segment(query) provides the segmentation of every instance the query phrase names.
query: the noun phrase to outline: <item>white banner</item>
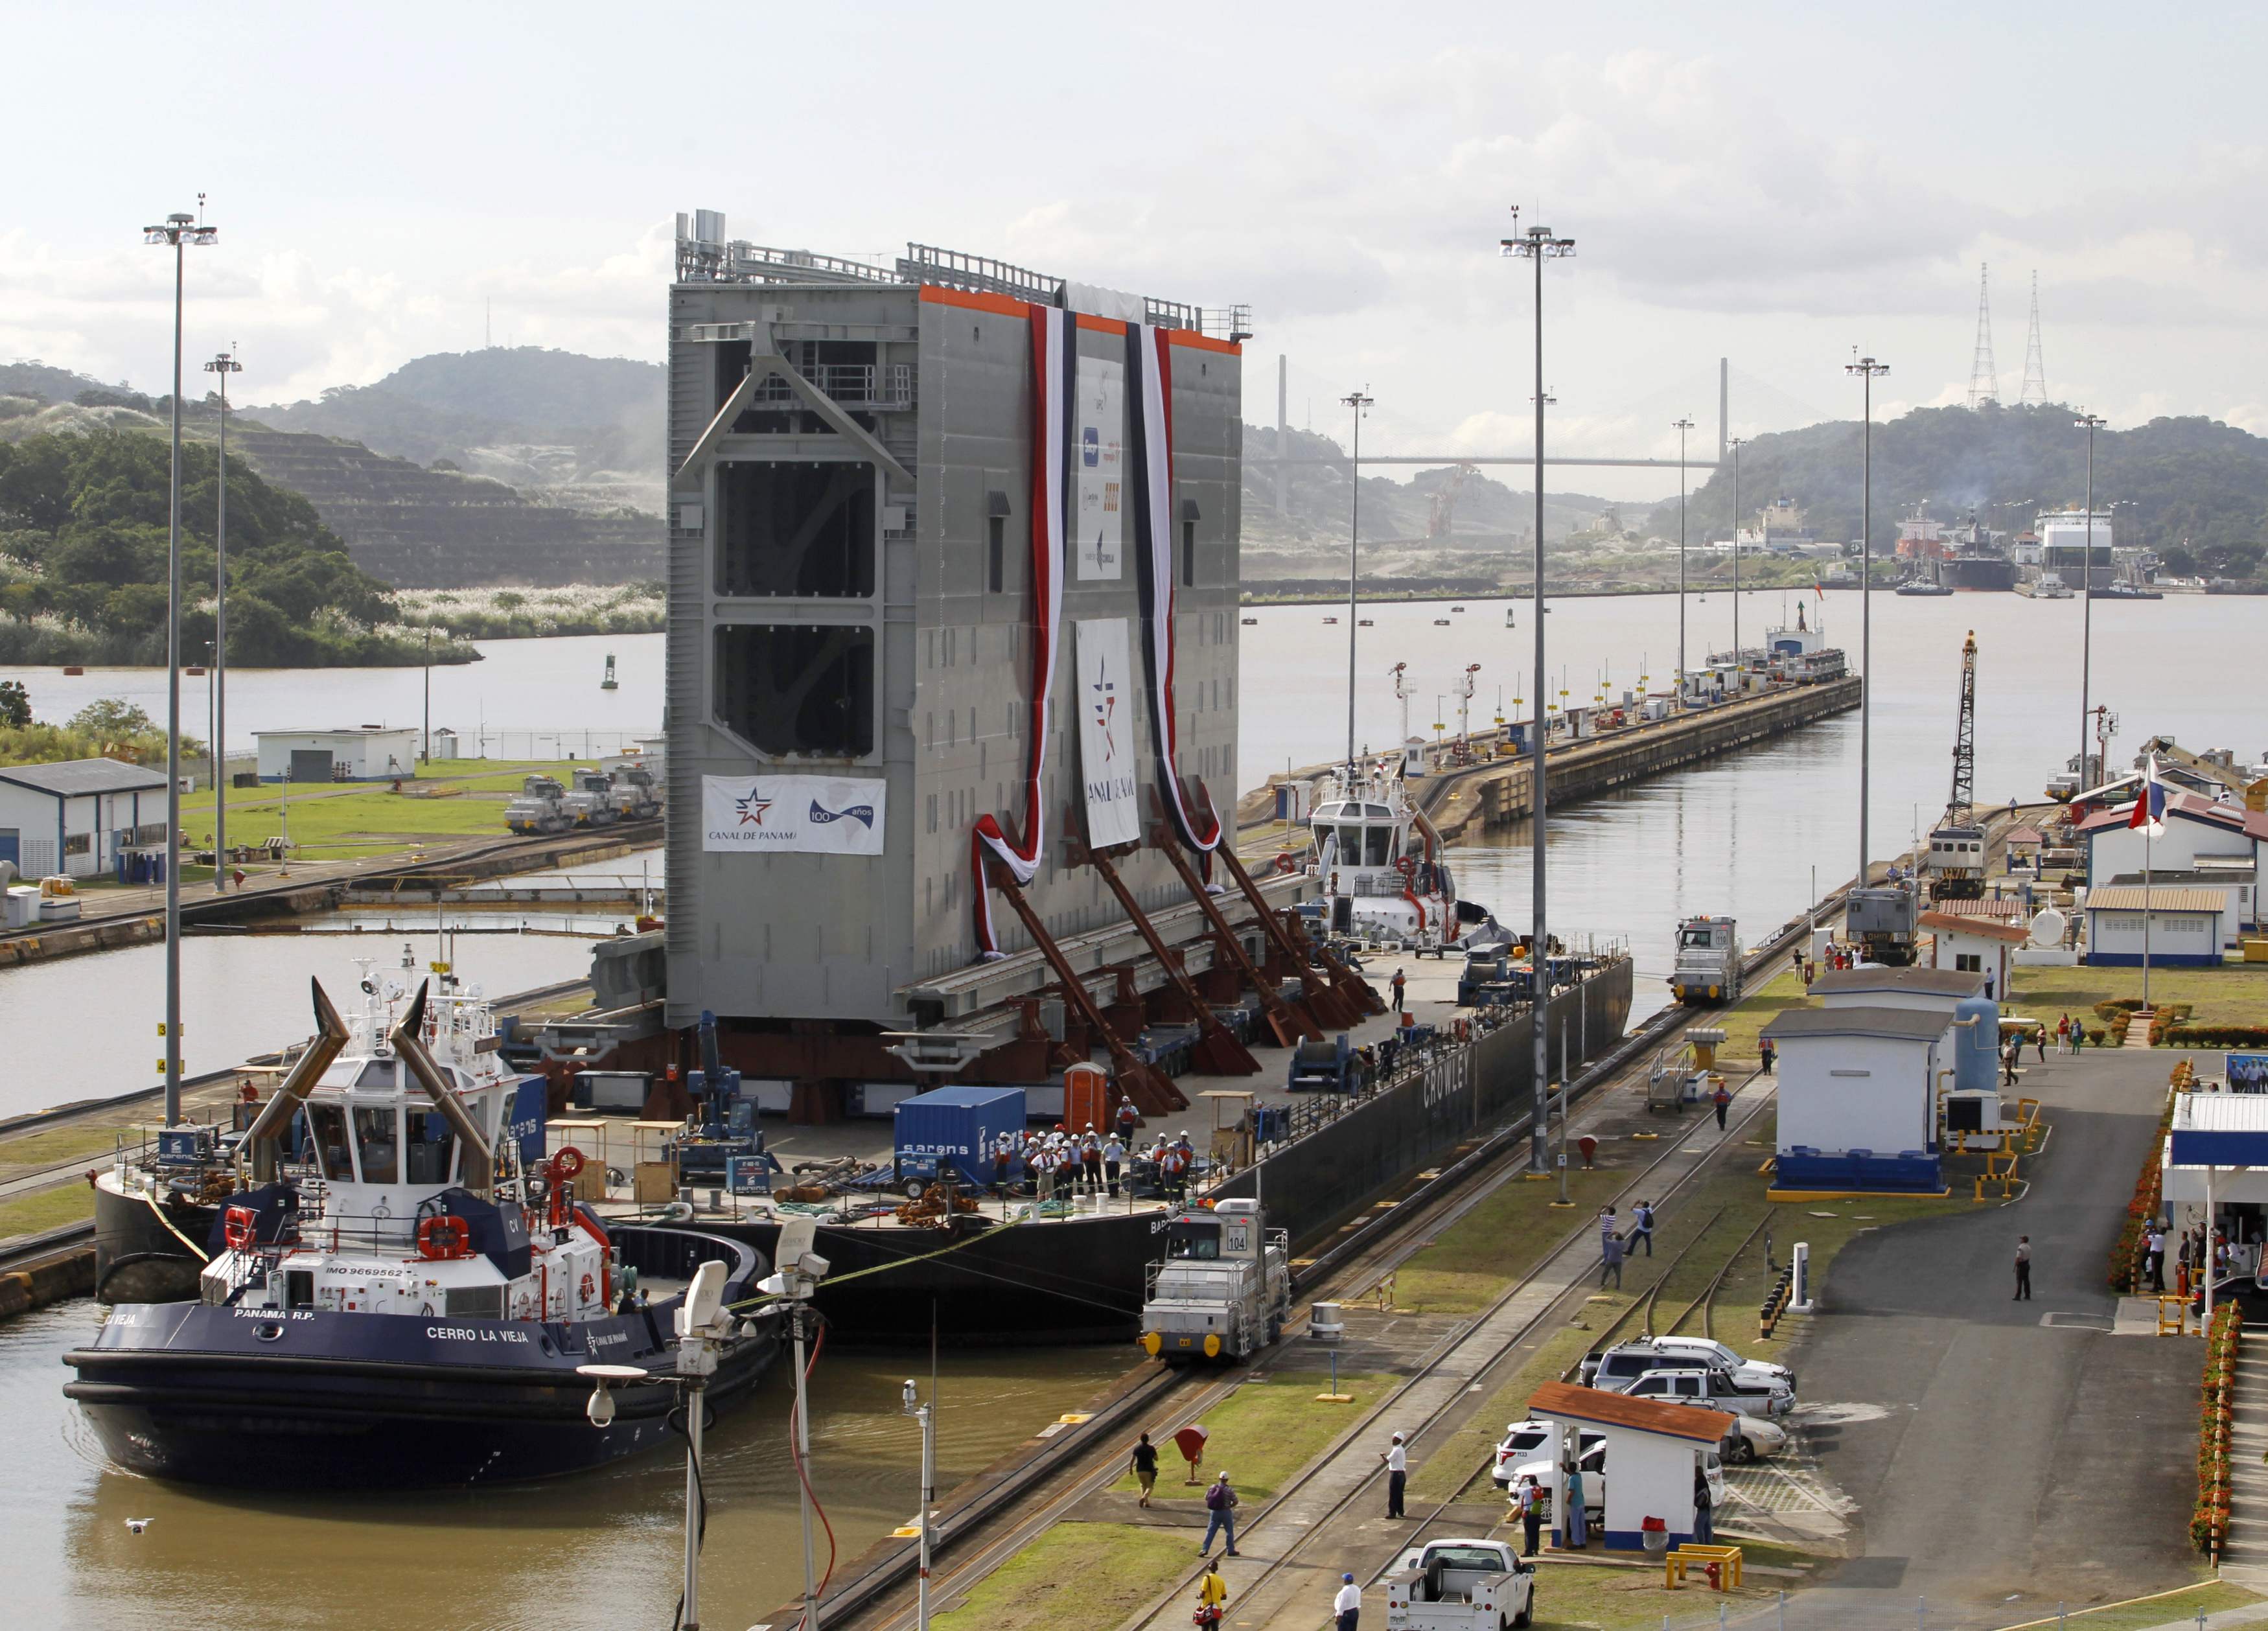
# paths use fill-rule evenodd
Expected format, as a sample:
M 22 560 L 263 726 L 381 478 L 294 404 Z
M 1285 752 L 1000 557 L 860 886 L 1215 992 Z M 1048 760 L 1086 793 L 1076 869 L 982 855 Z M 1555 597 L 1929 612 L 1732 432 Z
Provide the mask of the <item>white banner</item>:
M 1079 713 L 1080 767 L 1089 843 L 1098 849 L 1138 841 L 1140 831 L 1138 796 L 1139 753 L 1135 729 L 1138 691 L 1131 680 L 1128 621 L 1123 619 L 1083 620 L 1075 622 L 1076 672 Z
M 735 776 L 703 776 L 703 850 L 730 853 L 786 852 L 876 856 L 883 854 L 887 783 L 880 779 L 755 774 Z
M 1077 361 L 1076 415 L 1076 512 L 1070 524 L 1076 540 L 1077 576 L 1080 580 L 1118 580 L 1122 577 L 1123 525 L 1127 498 L 1125 467 L 1125 365 L 1123 360 L 1081 355 Z

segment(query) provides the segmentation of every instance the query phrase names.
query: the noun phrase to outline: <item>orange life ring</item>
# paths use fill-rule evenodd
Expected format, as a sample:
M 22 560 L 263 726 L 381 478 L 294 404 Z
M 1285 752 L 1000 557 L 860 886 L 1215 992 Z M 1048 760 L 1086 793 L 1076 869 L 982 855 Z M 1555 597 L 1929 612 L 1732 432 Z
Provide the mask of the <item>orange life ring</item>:
M 1280 875 L 1290 875 L 1296 871 L 1297 868 L 1295 859 L 1289 851 L 1279 851 L 1275 862 L 1275 871 Z
M 586 1158 L 579 1149 L 572 1145 L 563 1146 L 551 1158 L 555 1172 L 562 1180 L 571 1181 L 578 1175 L 586 1164 Z
M 224 1238 L 229 1250 L 240 1251 L 250 1245 L 254 1240 L 257 1221 L 257 1213 L 253 1208 L 233 1205 L 227 1208 L 224 1215 Z
M 429 1260 L 450 1260 L 471 1255 L 470 1228 L 466 1219 L 451 1216 L 435 1216 L 423 1218 L 417 1226 L 416 1243 L 420 1256 Z

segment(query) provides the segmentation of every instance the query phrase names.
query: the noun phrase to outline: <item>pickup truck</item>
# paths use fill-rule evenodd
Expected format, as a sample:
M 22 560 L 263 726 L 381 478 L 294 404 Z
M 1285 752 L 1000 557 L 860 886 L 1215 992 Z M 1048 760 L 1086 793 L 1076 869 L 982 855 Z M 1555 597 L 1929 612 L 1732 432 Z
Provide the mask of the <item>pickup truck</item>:
M 1442 1539 L 1406 1552 L 1386 1581 L 1388 1631 L 1498 1631 L 1530 1626 L 1534 1613 L 1534 1565 L 1521 1562 L 1509 1544 L 1481 1539 Z
M 1664 1368 L 1648 1370 L 1619 1389 L 1627 1396 L 1683 1404 L 1738 1414 L 1770 1417 L 1786 1414 L 1793 1405 L 1793 1394 L 1782 1386 L 1765 1392 L 1739 1387 L 1727 1372 L 1713 1368 Z

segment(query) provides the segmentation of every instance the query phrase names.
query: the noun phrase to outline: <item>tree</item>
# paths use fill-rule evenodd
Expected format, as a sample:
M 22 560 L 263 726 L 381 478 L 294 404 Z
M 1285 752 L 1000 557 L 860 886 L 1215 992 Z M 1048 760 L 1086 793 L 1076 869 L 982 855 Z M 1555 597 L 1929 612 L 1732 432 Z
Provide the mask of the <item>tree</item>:
M 26 688 L 19 680 L 0 681 L 0 726 L 20 728 L 27 726 L 32 723 L 32 713 Z
M 122 698 L 101 698 L 85 706 L 66 723 L 68 729 L 105 739 L 120 739 L 157 731 L 158 727 L 145 710 Z

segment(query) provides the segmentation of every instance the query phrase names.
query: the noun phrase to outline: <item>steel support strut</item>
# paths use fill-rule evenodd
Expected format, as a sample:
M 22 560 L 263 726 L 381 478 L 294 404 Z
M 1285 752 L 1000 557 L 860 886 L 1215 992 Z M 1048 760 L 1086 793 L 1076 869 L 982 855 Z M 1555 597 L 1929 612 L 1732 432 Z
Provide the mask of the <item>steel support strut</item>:
M 1220 1021 L 1183 968 L 1177 953 L 1167 948 L 1105 853 L 1087 849 L 1085 856 L 1116 898 L 1170 981 L 1188 1006 L 1200 1033 L 1192 1050 L 1192 1060 L 1203 1073 L 1217 1075 L 1256 1075 L 1262 1069 L 1246 1047 Z M 1078 857 L 1076 849 L 1068 853 L 1075 863 Z
M 1252 962 L 1217 905 L 1179 849 L 1177 840 L 1160 827 L 1152 827 L 1151 843 L 1163 851 L 1214 931 L 1218 946 L 1226 949 L 1261 1000 L 1264 1017 L 1279 1046 L 1292 1047 L 1298 1040 L 1321 1041 L 1323 1035 L 1322 1027 L 1304 1000 L 1297 1005 L 1286 1003 L 1275 985 Z M 1268 923 L 1268 915 L 1263 911 L 1263 928 Z
M 1068 1002 L 1094 1032 L 1101 1039 L 1111 1057 L 1120 1088 L 1144 1114 L 1162 1114 L 1186 1108 L 1189 1101 L 1168 1077 L 1136 1056 L 1110 1025 L 1014 879 L 995 858 L 987 856 L 986 869 L 990 886 L 1005 897 L 1053 970 Z

